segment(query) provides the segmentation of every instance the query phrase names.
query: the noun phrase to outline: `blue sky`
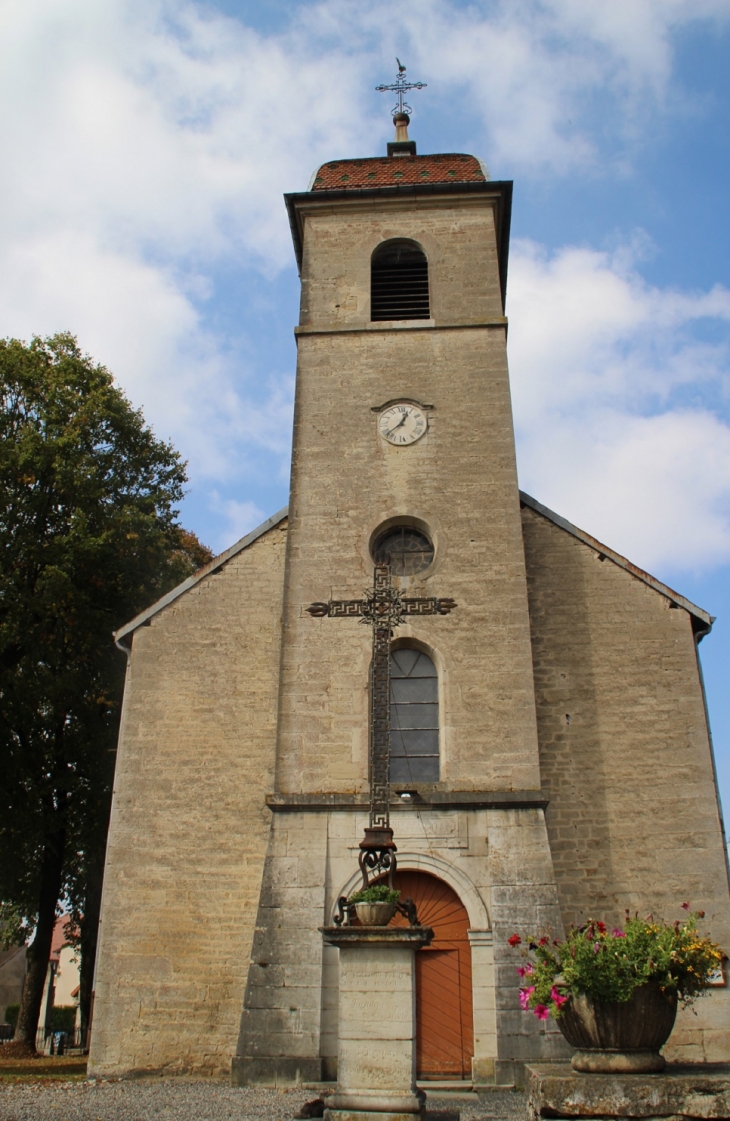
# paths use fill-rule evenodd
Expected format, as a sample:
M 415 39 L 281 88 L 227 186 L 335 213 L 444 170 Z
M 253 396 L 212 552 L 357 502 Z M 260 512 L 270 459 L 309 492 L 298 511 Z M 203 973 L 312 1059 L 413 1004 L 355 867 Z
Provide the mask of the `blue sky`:
M 87 351 L 108 366 L 160 435 L 173 441 L 189 462 L 190 488 L 181 519 L 218 551 L 287 502 L 298 285 L 282 193 L 305 189 L 314 167 L 331 158 L 381 154 L 391 134 L 390 99 L 373 88 L 393 79 L 396 53 L 428 88 L 413 96 L 413 135 L 421 151 L 468 151 L 485 158 L 493 177 L 516 182 L 507 309 L 520 482 L 524 489 L 719 617 L 713 632 L 701 645 L 721 786 L 730 807 L 730 391 L 730 226 L 726 213 L 730 175 L 730 0 L 515 0 L 466 4 L 448 0 L 424 0 L 406 9 L 375 1 L 188 3 L 182 0 L 6 0 L 0 37 L 4 168 L 0 185 L 0 333 L 22 338 L 71 328 Z

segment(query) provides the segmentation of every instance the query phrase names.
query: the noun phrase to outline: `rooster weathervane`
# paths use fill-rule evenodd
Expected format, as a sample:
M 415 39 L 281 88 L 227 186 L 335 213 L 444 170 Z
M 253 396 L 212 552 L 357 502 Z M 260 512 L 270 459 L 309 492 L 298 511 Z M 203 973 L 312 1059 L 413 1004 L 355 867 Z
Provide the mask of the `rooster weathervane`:
M 411 83 L 406 80 L 406 66 L 396 57 L 396 61 L 398 65 L 398 74 L 394 84 L 388 85 L 382 84 L 376 87 L 376 91 L 381 92 L 393 91 L 397 94 L 398 102 L 392 111 L 393 117 L 404 114 L 410 115 L 412 111 L 411 107 L 404 101 L 404 94 L 408 91 L 414 89 L 420 90 L 426 87 L 427 84 L 421 82 Z

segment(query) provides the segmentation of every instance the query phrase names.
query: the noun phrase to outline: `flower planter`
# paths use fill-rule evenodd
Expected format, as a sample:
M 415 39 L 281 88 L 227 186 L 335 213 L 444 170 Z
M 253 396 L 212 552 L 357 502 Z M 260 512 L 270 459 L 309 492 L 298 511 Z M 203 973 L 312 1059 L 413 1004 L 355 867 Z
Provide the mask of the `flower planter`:
M 369 927 L 376 926 L 387 926 L 395 914 L 396 907 L 396 903 L 378 902 L 360 902 L 355 905 L 355 911 L 358 919 L 361 925 Z
M 677 995 L 662 992 L 658 984 L 650 983 L 638 987 L 627 1002 L 603 1003 L 583 994 L 569 998 L 556 1022 L 567 1042 L 577 1050 L 571 1061 L 574 1070 L 589 1073 L 649 1073 L 662 1071 L 667 1063 L 659 1051 L 672 1033 L 677 1011 Z

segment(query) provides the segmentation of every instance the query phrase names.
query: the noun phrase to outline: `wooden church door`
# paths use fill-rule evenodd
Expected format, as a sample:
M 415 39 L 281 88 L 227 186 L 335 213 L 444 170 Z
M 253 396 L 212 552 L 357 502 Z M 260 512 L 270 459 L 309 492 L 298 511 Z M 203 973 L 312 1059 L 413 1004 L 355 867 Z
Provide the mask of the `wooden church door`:
M 416 953 L 417 1040 L 417 1071 L 419 1079 L 471 1079 L 471 1061 L 473 1053 L 473 1028 L 471 951 L 467 933 L 469 926 L 468 914 L 455 892 L 441 880 L 427 873 L 399 871 L 394 884 L 404 898 L 410 897 L 416 905 L 420 923 L 433 928 L 435 936 L 430 946 Z M 398 915 L 394 922 L 405 926 L 407 921 Z

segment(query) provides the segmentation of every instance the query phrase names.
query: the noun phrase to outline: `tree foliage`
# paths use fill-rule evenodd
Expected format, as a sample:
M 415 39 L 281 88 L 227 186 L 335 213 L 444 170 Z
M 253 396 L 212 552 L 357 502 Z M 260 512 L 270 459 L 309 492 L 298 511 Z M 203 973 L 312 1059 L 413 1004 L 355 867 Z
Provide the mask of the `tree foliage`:
M 124 657 L 113 644 L 112 632 L 211 558 L 208 551 L 176 522 L 186 476 L 178 452 L 157 438 L 115 384 L 109 372 L 81 353 L 74 337 L 63 333 L 45 340 L 0 342 L 0 774 L 0 897 L 5 941 L 16 940 L 36 928 L 16 1038 L 33 1039 L 58 901 L 65 896 L 73 906 L 88 991 L 95 946 L 102 867 L 124 674 Z

